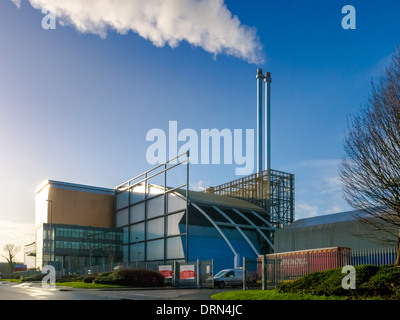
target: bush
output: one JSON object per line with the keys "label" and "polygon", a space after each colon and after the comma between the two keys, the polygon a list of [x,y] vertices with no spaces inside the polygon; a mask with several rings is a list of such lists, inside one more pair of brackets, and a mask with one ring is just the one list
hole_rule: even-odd
{"label": "bush", "polygon": [[372,277],[368,283],[363,286],[368,286],[368,290],[372,293],[376,295],[385,296],[391,296],[395,297],[400,298],[400,267],[390,266],[382,266],[379,271]]}
{"label": "bush", "polygon": [[93,278],[93,283],[100,284],[118,285],[135,286],[152,287],[159,286],[163,286],[164,282],[164,277],[160,273],[156,271],[137,269],[124,269],[100,274],[94,279]]}
{"label": "bush", "polygon": [[41,281],[42,281],[42,279],[47,275],[45,274],[36,274],[38,275],[28,276],[21,276],[21,281],[24,282]]}
{"label": "bush", "polygon": [[342,280],[345,275],[341,273],[341,268],[329,270],[313,273],[278,287],[278,292],[283,293],[301,293],[319,295],[324,295],[347,296],[350,298],[364,298],[379,297],[387,299],[398,299],[400,296],[400,267],[390,266],[382,266],[364,265],[355,267],[356,273],[356,289],[352,290],[346,290],[342,288]]}
{"label": "bush", "polygon": [[85,276],[83,280],[84,283],[93,283],[93,280],[98,276],[94,275],[87,275],[89,276]]}
{"label": "bush", "polygon": [[65,275],[56,281],[61,283],[66,282],[76,282],[83,281],[84,277],[85,276],[80,276],[72,274],[73,275]]}

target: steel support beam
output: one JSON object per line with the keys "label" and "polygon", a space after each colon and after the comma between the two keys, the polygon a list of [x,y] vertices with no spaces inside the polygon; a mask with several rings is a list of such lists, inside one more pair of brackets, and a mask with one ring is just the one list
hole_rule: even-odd
{"label": "steel support beam", "polygon": [[255,228],[260,234],[267,242],[270,245],[273,250],[274,248],[274,246],[268,237],[259,229],[257,225],[256,225],[247,217],[242,213],[236,209],[234,207],[233,210],[235,212],[251,224],[251,225],[255,227]]}
{"label": "steel support beam", "polygon": [[223,238],[231,249],[235,256],[237,255],[237,253],[232,245],[228,239],[219,227],[207,214],[207,213],[194,203],[192,201],[191,204],[194,207],[208,219],[212,225],[213,225]]}
{"label": "steel support beam", "polygon": [[218,207],[214,206],[211,206],[217,211],[233,225],[239,232],[247,242],[249,245],[253,250],[258,257],[260,254],[249,239],[239,226],[227,215],[220,209]]}

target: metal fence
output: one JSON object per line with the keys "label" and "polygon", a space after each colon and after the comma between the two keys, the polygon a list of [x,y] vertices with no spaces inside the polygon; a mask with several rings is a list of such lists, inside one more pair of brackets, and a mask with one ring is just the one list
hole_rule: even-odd
{"label": "metal fence", "polygon": [[389,248],[368,249],[364,250],[351,250],[351,260],[350,264],[354,266],[361,265],[367,265],[365,264],[381,266],[382,265],[389,265],[394,263],[396,259],[397,251],[397,247],[393,247]]}
{"label": "metal fence", "polygon": [[195,287],[199,288],[206,287],[213,288],[213,281],[212,281],[214,273],[213,266],[213,260],[197,260],[193,262],[176,261],[160,262],[121,263],[111,266],[94,266],[81,269],[77,274],[82,275],[99,274],[97,273],[107,272],[120,269],[141,269],[158,271],[164,275],[165,279],[165,284],[177,287]]}
{"label": "metal fence", "polygon": [[320,256],[318,260],[313,261],[312,256],[302,259],[298,258],[289,263],[288,260],[272,257],[264,257],[258,261],[245,261],[245,269],[250,268],[254,270],[254,265],[257,264],[257,280],[255,284],[247,280],[247,284],[242,288],[247,289],[255,288],[256,289],[273,289],[287,282],[301,277],[313,272],[326,270],[341,267],[348,264],[353,266],[364,265],[374,265],[378,266],[394,264],[398,250],[395,246],[390,248],[381,248],[361,250],[353,250],[340,252],[337,258],[337,262],[333,265],[331,255]]}
{"label": "metal fence", "polygon": [[[283,259],[269,257],[265,256],[257,261],[243,258],[243,289],[273,289],[280,285],[303,276],[310,273],[340,267],[349,264],[353,266],[364,265],[389,265],[395,263],[397,252],[396,246],[389,248],[382,248],[363,250],[357,250],[343,251],[336,264],[332,267],[332,256],[328,255],[322,256],[322,260],[318,260],[318,270],[315,270],[315,266],[311,266],[313,261],[310,255],[306,260],[297,258],[289,264]],[[197,260],[193,262],[176,261],[162,262],[122,263],[110,265],[100,265],[88,267],[72,273],[66,270],[57,271],[57,278],[71,274],[84,275],[96,274],[121,269],[142,269],[160,271],[164,276],[166,285],[182,288],[186,287],[197,288],[214,288],[214,283],[213,278],[215,273],[219,271],[213,269],[213,260]],[[41,274],[41,271],[30,270],[11,274],[2,274],[2,278],[9,278],[17,276],[29,276]]]}
{"label": "metal fence", "polygon": [[[64,276],[71,275],[84,276],[91,275],[123,269],[141,269],[157,271],[164,275],[165,281],[165,285],[181,288],[213,288],[214,284],[213,277],[214,277],[213,260],[197,260],[193,262],[177,261],[160,262],[124,263],[102,265],[97,265],[83,268],[72,272],[69,270],[56,270],[56,277],[60,278]],[[27,277],[41,274],[41,271],[35,270],[28,270],[28,271],[9,274],[2,273],[1,277],[6,278]]]}

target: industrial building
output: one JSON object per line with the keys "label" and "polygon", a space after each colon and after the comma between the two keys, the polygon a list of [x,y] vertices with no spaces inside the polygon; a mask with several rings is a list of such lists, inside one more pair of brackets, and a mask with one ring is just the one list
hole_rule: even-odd
{"label": "industrial building", "polygon": [[[25,247],[27,257],[35,256],[35,267],[40,269],[45,265],[53,265],[58,269],[76,270],[83,267],[98,264],[122,261],[122,231],[114,228],[114,193],[112,189],[101,188],[50,180],[43,183],[36,191],[35,207],[35,243]],[[34,245],[35,251],[31,250]]]}
{"label": "industrial building", "polygon": [[[189,157],[180,158],[177,164],[171,165],[173,158],[165,164],[148,171],[120,185],[115,188],[115,205],[116,227],[124,229],[124,261],[137,263],[154,262],[209,260],[213,259],[215,267],[219,269],[241,265],[241,258],[246,257],[255,261],[260,254],[274,252],[273,235],[276,230],[291,222],[294,216],[293,196],[294,188],[294,179],[293,175],[272,171],[267,171],[234,181],[230,183],[200,192],[188,190],[188,174],[183,180],[183,184],[173,187],[162,184],[154,184],[151,180],[161,177],[161,181],[166,181],[179,166],[187,166],[188,173]],[[275,203],[266,199],[272,194],[278,197],[277,190],[286,190],[287,197]],[[282,179],[276,179],[278,174]]]}
{"label": "industrial building", "polygon": [[[37,269],[51,263],[59,269],[70,269],[104,263],[110,256],[116,261],[140,264],[155,262],[208,260],[213,259],[216,269],[240,266],[243,256],[254,261],[261,254],[274,252],[274,235],[276,231],[294,221],[294,175],[271,169],[270,140],[270,97],[271,75],[259,69],[256,76],[257,84],[257,173],[210,188],[203,192],[189,191],[189,151],[111,189],[88,186],[49,180],[39,187],[36,194],[35,244],[27,246],[28,255],[34,255]],[[172,186],[166,183],[180,171],[182,180]],[[263,100],[263,80],[265,84],[265,100]],[[110,247],[113,253],[109,254]]]}
{"label": "industrial building", "polygon": [[[35,257],[35,266],[40,269],[48,263],[65,270],[76,270],[80,268],[122,262],[138,266],[169,263],[173,261],[184,262],[213,259],[215,270],[241,266],[243,256],[255,262],[260,255],[282,252],[332,247],[345,247],[353,249],[368,249],[393,245],[392,239],[382,239],[364,237],[375,233],[372,227],[357,220],[353,211],[303,219],[295,221],[294,198],[295,190],[294,175],[271,169],[270,98],[271,75],[259,69],[256,76],[257,86],[257,170],[254,174],[208,188],[203,192],[189,191],[190,156],[188,151],[113,188],[102,188],[50,180],[41,185],[36,192],[35,227],[35,243],[25,246],[26,259]],[[263,109],[263,80],[265,84],[265,97]]]}
{"label": "industrial building", "polygon": [[363,212],[356,210],[301,219],[297,220],[276,232],[275,237],[275,253],[331,247],[346,247],[355,250],[359,250],[379,248],[391,248],[397,244],[396,230],[393,235],[378,230],[371,225],[360,220],[358,217],[363,216]]}
{"label": "industrial building", "polygon": [[294,175],[271,170],[256,174],[199,192],[188,189],[188,175],[185,184],[173,187],[162,184],[155,184],[151,181],[161,176],[161,181],[166,181],[179,166],[187,166],[184,171],[189,173],[188,157],[173,165],[169,162],[146,172],[112,189],[101,188],[50,180],[39,187],[36,196],[36,242],[25,247],[30,256],[35,256],[35,266],[40,269],[45,265],[52,264],[58,269],[74,271],[84,267],[124,261],[141,267],[148,263],[165,263],[176,261],[213,260],[215,268],[222,269],[241,265],[243,256],[254,261],[261,254],[274,252],[274,235],[276,230],[292,222],[294,217]]}

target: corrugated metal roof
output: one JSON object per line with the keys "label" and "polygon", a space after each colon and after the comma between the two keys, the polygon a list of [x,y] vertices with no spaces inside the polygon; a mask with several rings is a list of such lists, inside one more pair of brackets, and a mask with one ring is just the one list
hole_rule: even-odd
{"label": "corrugated metal roof", "polygon": [[45,187],[49,185],[52,187],[60,188],[65,189],[81,191],[97,193],[112,195],[114,194],[114,190],[112,189],[105,188],[79,184],[60,181],[50,180],[46,180],[37,188],[36,193],[37,193],[41,192]]}
{"label": "corrugated metal roof", "polygon": [[[189,190],[189,201],[192,201],[196,203],[210,204],[220,206],[239,208],[250,210],[259,211],[265,212],[265,209],[249,202],[236,198],[225,196],[218,195],[195,191]],[[178,189],[174,192],[176,192],[185,197],[186,197],[186,190],[182,189]]]}
{"label": "corrugated metal roof", "polygon": [[355,214],[359,215],[363,212],[359,210],[349,211],[345,212],[330,214],[307,218],[300,219],[295,221],[289,225],[284,228],[285,229],[303,228],[308,227],[319,225],[329,224],[348,221],[352,221],[356,220]]}

